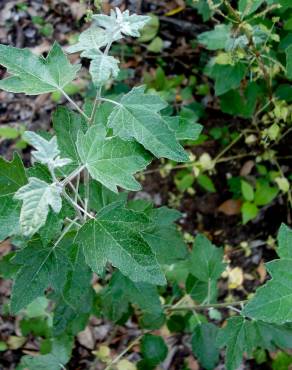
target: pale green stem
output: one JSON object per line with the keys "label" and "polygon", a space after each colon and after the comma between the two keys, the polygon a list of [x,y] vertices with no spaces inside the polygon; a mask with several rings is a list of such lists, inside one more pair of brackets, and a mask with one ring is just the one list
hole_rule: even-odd
{"label": "pale green stem", "polygon": [[122,103],[121,105],[120,103],[110,99],[99,97],[101,98],[97,98],[101,101],[108,102],[118,106],[122,107]]}
{"label": "pale green stem", "polygon": [[89,118],[84,111],[82,111],[78,105],[72,100],[64,90],[60,89],[60,91],[64,96],[75,108],[88,122],[90,120],[90,116]]}

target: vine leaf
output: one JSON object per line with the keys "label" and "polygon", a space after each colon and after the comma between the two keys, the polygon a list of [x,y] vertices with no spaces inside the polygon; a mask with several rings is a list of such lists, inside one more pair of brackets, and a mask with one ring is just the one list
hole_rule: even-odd
{"label": "vine leaf", "polygon": [[116,267],[127,277],[135,282],[148,282],[154,284],[165,285],[165,278],[161,271],[155,255],[150,247],[140,234],[139,230],[149,223],[149,219],[141,213],[124,208],[123,203],[113,203],[100,211],[95,218],[85,223],[78,232],[76,241],[82,246],[87,264],[99,275],[103,274],[105,268],[108,261],[115,267]]}
{"label": "vine leaf", "polygon": [[174,130],[177,140],[197,140],[203,128],[203,126],[195,122],[195,123],[183,118],[179,117],[180,116],[176,116],[174,117],[164,117],[164,119],[167,123],[170,129]]}
{"label": "vine leaf", "polygon": [[292,77],[292,45],[291,45],[285,50],[286,54],[286,64],[287,76],[291,81]]}
{"label": "vine leaf", "polygon": [[[176,226],[174,222],[181,217],[180,212],[164,207],[160,207],[159,209],[153,208],[152,205],[146,209],[141,210],[151,221],[150,225],[143,229],[141,231],[143,237],[151,247],[155,254],[160,264],[172,264],[187,258],[187,249],[181,234],[177,230]],[[136,203],[132,203],[132,207]]]}
{"label": "vine leaf", "polygon": [[92,126],[85,134],[79,130],[77,144],[78,152],[82,162],[87,168],[91,176],[98,181],[111,190],[117,193],[117,185],[128,190],[140,190],[140,185],[133,176],[136,172],[145,168],[150,163],[151,157],[140,145],[134,142],[124,141],[117,137],[105,137],[105,132],[100,132],[99,126]]}
{"label": "vine leaf", "polygon": [[105,55],[102,53],[96,55],[90,64],[90,68],[89,70],[92,77],[92,80],[95,85],[98,86],[102,85],[106,82],[112,77],[112,78],[116,78],[118,76],[119,72],[119,66],[118,68],[119,61],[115,58],[111,56]]}
{"label": "vine leaf", "polygon": [[253,350],[260,348],[266,349],[273,352],[276,348],[286,349],[287,348],[291,348],[292,344],[292,330],[291,326],[284,326],[276,325],[254,320],[252,321],[240,316],[228,318],[227,325],[222,329],[220,329],[216,339],[217,344],[220,348],[227,347],[226,354],[226,366],[227,370],[234,370],[238,369],[242,361],[244,353],[247,353],[249,358],[252,354]]}
{"label": "vine leaf", "polygon": [[23,136],[24,140],[37,149],[37,150],[32,151],[32,155],[35,160],[40,163],[45,164],[53,168],[62,167],[70,163],[71,163],[71,159],[67,158],[59,158],[60,151],[58,147],[57,140],[56,136],[53,136],[49,141],[34,132],[30,131],[26,131]]}
{"label": "vine leaf", "polygon": [[201,281],[206,282],[210,280],[217,280],[225,269],[225,265],[222,261],[224,253],[223,249],[216,247],[203,235],[199,234],[196,238],[194,242],[193,249],[191,253],[190,264],[190,272],[197,278]]}
{"label": "vine leaf", "polygon": [[87,265],[81,248],[75,244],[73,246],[69,256],[70,262],[70,270],[67,275],[66,281],[62,293],[58,296],[53,321],[53,331],[54,335],[59,335],[65,332],[75,335],[82,330],[83,330],[86,324],[92,307],[93,299],[93,290],[90,283],[93,274]]}
{"label": "vine leaf", "polygon": [[277,254],[282,258],[291,258],[292,260],[292,229],[283,223],[282,223],[279,230],[278,235],[278,243]]}
{"label": "vine leaf", "polygon": [[231,25],[221,24],[217,25],[216,25],[214,29],[210,31],[204,32],[198,35],[198,41],[203,45],[209,50],[212,50],[225,49],[231,41]]}
{"label": "vine leaf", "polygon": [[1,197],[0,204],[0,242],[14,234],[17,234],[19,230],[19,219],[20,209],[19,202],[13,200],[12,196],[7,196]]}
{"label": "vine leaf", "polygon": [[144,328],[153,329],[160,328],[164,321],[164,315],[157,289],[154,285],[142,282],[133,282],[118,271],[115,271],[108,286],[101,292],[101,298],[102,308],[107,318],[115,322],[118,322],[123,319],[127,319],[129,312],[129,304],[137,305],[142,310],[142,316],[140,323]]}
{"label": "vine leaf", "polygon": [[115,134],[119,136],[123,139],[129,140],[134,138],[148,150],[154,154],[157,158],[164,157],[177,161],[188,161],[188,156],[181,145],[178,142],[174,131],[170,129],[159,113],[160,110],[164,109],[167,105],[158,95],[144,93],[145,87],[141,86],[132,89],[129,93],[123,96],[118,106],[115,107],[109,118],[109,127],[113,128]]}
{"label": "vine leaf", "polygon": [[13,195],[20,187],[24,186],[27,182],[27,178],[23,164],[21,159],[17,153],[15,153],[11,162],[7,161],[0,156],[0,198],[4,197],[8,195]]}
{"label": "vine leaf", "polygon": [[25,93],[28,95],[36,95],[61,90],[76,77],[76,75],[80,68],[80,65],[71,65],[62,50],[59,44],[55,42],[47,57],[37,56],[32,53],[29,49],[21,49],[4,45],[0,45],[0,64],[7,68],[7,71],[13,75],[0,81],[0,88],[7,91],[17,93]]}
{"label": "vine leaf", "polygon": [[[29,242],[27,246],[16,253],[13,263],[21,266],[16,276],[12,291],[11,306],[12,313],[16,313],[23,308],[24,308],[35,299],[40,296],[43,295],[46,288],[51,287],[56,290],[61,290],[66,279],[66,275],[70,266],[68,261],[67,250],[60,245],[55,248],[52,245],[44,247],[39,239],[35,239]],[[66,245],[66,249],[71,246]]]}
{"label": "vine leaf", "polygon": [[291,268],[292,260],[291,256],[292,244],[290,243],[291,239],[291,229],[282,224],[278,238],[279,245],[277,251],[281,258],[268,263],[266,265],[268,271],[272,277],[266,284],[258,289],[254,297],[245,307],[243,311],[244,315],[256,319],[272,323],[281,324],[292,321],[292,313],[291,309],[292,301],[292,288],[291,284],[292,276]]}
{"label": "vine leaf", "polygon": [[219,360],[219,354],[220,352],[218,347],[214,340],[218,333],[218,327],[211,323],[203,323],[196,326],[193,333],[191,342],[192,346],[192,350],[195,355],[198,359],[200,363],[205,369],[209,370],[213,370],[216,366]]}
{"label": "vine leaf", "polygon": [[71,172],[77,167],[82,164],[78,152],[76,143],[77,141],[77,135],[79,131],[86,132],[87,126],[86,122],[81,115],[74,112],[65,107],[58,107],[54,113],[52,118],[53,122],[53,126],[56,133],[58,145],[62,157],[70,158],[72,162],[68,166]]}
{"label": "vine leaf", "polygon": [[20,224],[22,232],[26,236],[32,235],[36,232],[45,224],[49,210],[50,205],[55,213],[59,213],[62,206],[61,194],[62,190],[57,184],[49,184],[37,178],[31,177],[28,184],[22,187],[15,193],[14,198],[23,201],[23,203],[20,214]]}
{"label": "vine leaf", "polygon": [[15,153],[12,161],[7,161],[0,157],[0,225],[1,223],[0,232],[0,242],[13,234],[17,234],[19,231],[19,223],[20,207],[19,202],[13,199],[13,196],[18,189],[27,184],[27,178],[23,164],[21,159],[17,153]]}
{"label": "vine leaf", "polygon": [[246,73],[246,67],[243,63],[239,62],[234,65],[227,65],[215,64],[211,66],[209,70],[207,70],[207,74],[211,77],[215,79],[215,94],[218,96],[222,95],[232,89],[237,89],[240,85],[240,84]]}

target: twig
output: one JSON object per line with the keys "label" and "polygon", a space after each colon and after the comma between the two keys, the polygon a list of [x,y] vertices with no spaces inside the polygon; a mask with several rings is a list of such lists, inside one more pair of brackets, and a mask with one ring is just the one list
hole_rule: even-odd
{"label": "twig", "polygon": [[166,311],[181,311],[194,310],[199,311],[212,308],[227,308],[230,306],[240,306],[245,304],[249,301],[247,300],[240,300],[242,301],[228,302],[221,303],[207,304],[197,305],[177,306],[178,307],[173,306],[169,306],[165,305],[164,307]]}
{"label": "twig", "polygon": [[105,369],[106,370],[110,370],[112,366],[113,365],[119,361],[132,347],[138,343],[143,336],[145,334],[142,334],[129,344],[117,357],[115,357]]}

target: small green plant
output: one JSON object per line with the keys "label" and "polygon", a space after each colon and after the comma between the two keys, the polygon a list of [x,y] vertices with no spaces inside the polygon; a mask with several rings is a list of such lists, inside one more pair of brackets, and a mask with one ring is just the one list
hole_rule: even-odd
{"label": "small green plant", "polygon": [[[162,339],[150,333],[166,323],[170,332],[185,331],[191,335],[190,342],[194,353],[204,368],[213,369],[219,361],[220,347],[226,348],[226,369],[234,370],[241,364],[245,353],[250,357],[256,349],[292,348],[291,290],[292,232],[285,224],[280,228],[277,252],[280,258],[266,265],[272,278],[247,301],[218,302],[218,281],[227,266],[223,260],[223,249],[215,247],[203,234],[196,237],[190,252],[174,223],[181,214],[166,207],[156,208],[149,201],[127,200],[127,191],[137,191],[142,187],[133,176],[148,167],[154,157],[185,163],[190,157],[179,142],[189,139],[196,140],[202,127],[184,118],[169,115],[166,102],[155,92],[147,93],[144,86],[135,87],[129,92],[113,99],[104,94],[104,85],[119,75],[119,61],[109,54],[112,44],[128,36],[139,37],[141,29],[150,18],[116,10],[109,15],[92,15],[93,24],[79,36],[78,43],[68,48],[67,53],[79,53],[90,61],[89,72],[96,90],[96,97],[85,101],[81,109],[66,92],[66,86],[76,78],[81,65],[71,64],[60,46],[55,43],[46,58],[36,56],[29,50],[0,45],[0,64],[6,68],[10,76],[0,81],[0,88],[7,91],[32,95],[59,92],[70,102],[75,111],[60,105],[53,115],[53,131],[36,133],[27,130],[22,136],[32,147],[32,166],[25,168],[19,155],[15,154],[11,161],[0,158],[0,241],[10,237],[17,249],[3,258],[0,269],[5,277],[14,279],[10,307],[11,313],[23,315],[19,326],[24,336],[31,333],[42,338],[39,356],[24,355],[18,368],[34,370],[42,368],[51,370],[64,369],[70,358],[75,336],[86,326],[90,315],[104,317],[120,325],[135,315],[141,328],[142,336],[135,339],[134,344],[141,340],[141,359],[138,368],[152,369],[166,359],[168,348]],[[242,194],[250,202],[256,199],[251,185],[242,180]],[[237,315],[227,319],[227,326],[220,328],[220,309],[229,309]],[[103,289],[96,294],[91,284],[93,272],[99,277]],[[114,368],[121,355],[107,363],[107,369]],[[165,285],[172,287],[176,294],[169,295]],[[206,169],[206,157],[201,164]]]}

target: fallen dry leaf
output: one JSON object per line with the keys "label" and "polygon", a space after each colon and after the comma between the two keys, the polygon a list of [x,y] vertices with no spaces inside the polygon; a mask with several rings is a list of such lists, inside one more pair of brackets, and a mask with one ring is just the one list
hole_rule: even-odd
{"label": "fallen dry leaf", "polygon": [[260,278],[260,282],[263,283],[265,281],[267,273],[266,268],[263,261],[262,260],[256,270]]}
{"label": "fallen dry leaf", "polygon": [[186,361],[189,369],[192,370],[199,370],[200,368],[200,367],[196,359],[193,358],[195,357],[190,356],[186,358]]}
{"label": "fallen dry leaf", "polygon": [[240,171],[240,176],[245,176],[249,175],[255,164],[255,162],[251,160],[249,160],[245,162]]}
{"label": "fallen dry leaf", "polygon": [[84,330],[77,335],[77,338],[80,344],[89,349],[94,349],[95,345],[95,340],[94,340],[92,332],[89,327],[86,327],[85,330]]}
{"label": "fallen dry leaf", "polygon": [[242,203],[240,200],[230,199],[224,202],[218,207],[218,211],[223,213],[229,216],[240,214],[241,207]]}

